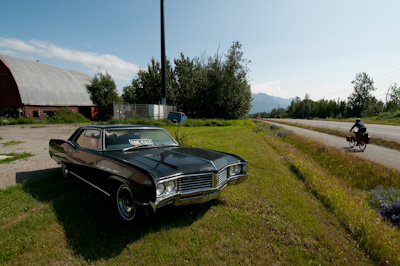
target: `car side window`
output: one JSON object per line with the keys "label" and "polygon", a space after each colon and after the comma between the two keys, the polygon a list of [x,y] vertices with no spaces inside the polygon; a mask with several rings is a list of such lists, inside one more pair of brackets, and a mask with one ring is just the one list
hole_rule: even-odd
{"label": "car side window", "polygon": [[82,147],[92,149],[100,149],[101,147],[101,140],[100,142],[101,131],[99,130],[91,129],[87,129],[82,132],[82,133],[78,138],[76,141],[77,144]]}

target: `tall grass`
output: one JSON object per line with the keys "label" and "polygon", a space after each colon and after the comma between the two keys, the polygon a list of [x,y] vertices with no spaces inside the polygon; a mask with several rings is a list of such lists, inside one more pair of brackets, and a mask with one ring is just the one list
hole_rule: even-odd
{"label": "tall grass", "polygon": [[375,260],[382,264],[400,265],[400,253],[398,252],[400,244],[400,231],[382,218],[369,204],[370,196],[362,189],[368,189],[382,183],[386,185],[399,184],[400,174],[395,171],[343,153],[332,148],[327,148],[322,144],[293,134],[284,138],[284,142],[266,135],[264,139],[279,153],[286,162],[289,168],[305,185],[308,189],[339,217],[345,227],[358,241],[361,247]]}
{"label": "tall grass", "polygon": [[332,174],[346,182],[350,187],[362,190],[368,190],[373,189],[380,185],[384,187],[400,187],[400,172],[392,168],[378,164],[354,155],[342,150],[324,145],[324,144],[311,139],[292,134],[281,140],[283,140],[309,156],[316,162]]}

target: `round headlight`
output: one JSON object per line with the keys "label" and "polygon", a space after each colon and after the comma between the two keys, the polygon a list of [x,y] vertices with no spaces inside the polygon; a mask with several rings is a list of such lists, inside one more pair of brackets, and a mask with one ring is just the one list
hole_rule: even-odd
{"label": "round headlight", "polygon": [[159,183],[158,185],[157,183],[156,191],[156,195],[159,196],[163,194],[165,190],[165,187],[163,183]]}
{"label": "round headlight", "polygon": [[169,181],[165,183],[165,191],[168,193],[174,192],[176,190],[176,186],[175,181]]}
{"label": "round headlight", "polygon": [[232,175],[236,175],[240,174],[241,170],[241,169],[240,165],[236,165],[232,166]]}

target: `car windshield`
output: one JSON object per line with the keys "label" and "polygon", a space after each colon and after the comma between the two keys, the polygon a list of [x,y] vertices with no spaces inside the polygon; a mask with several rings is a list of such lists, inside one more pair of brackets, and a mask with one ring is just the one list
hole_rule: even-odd
{"label": "car windshield", "polygon": [[176,141],[165,131],[162,129],[111,129],[105,131],[105,150],[123,150],[127,149],[154,146],[174,145],[174,146],[178,145]]}

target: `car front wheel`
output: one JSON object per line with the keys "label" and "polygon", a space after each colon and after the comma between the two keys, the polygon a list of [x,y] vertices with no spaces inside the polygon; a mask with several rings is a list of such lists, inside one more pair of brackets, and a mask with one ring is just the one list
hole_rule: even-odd
{"label": "car front wheel", "polygon": [[133,199],[132,193],[128,185],[124,183],[117,186],[117,188],[114,197],[115,202],[117,209],[117,213],[122,219],[123,220],[129,222],[133,220],[137,215],[137,207]]}
{"label": "car front wheel", "polygon": [[62,165],[61,169],[63,177],[68,177],[69,175],[69,171],[67,167],[63,165]]}

